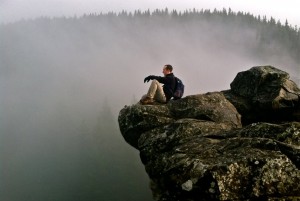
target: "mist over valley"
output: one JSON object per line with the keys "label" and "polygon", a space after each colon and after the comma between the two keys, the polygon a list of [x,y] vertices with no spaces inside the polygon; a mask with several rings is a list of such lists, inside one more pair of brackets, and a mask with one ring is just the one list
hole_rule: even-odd
{"label": "mist over valley", "polygon": [[118,113],[124,106],[136,103],[147,90],[149,85],[142,82],[147,75],[162,75],[163,64],[171,64],[174,68],[174,74],[183,80],[186,87],[185,96],[213,91],[229,89],[230,83],[239,71],[243,71],[257,65],[271,65],[288,72],[295,81],[299,81],[300,31],[288,24],[283,25],[273,19],[259,18],[249,14],[229,11],[191,11],[182,13],[165,10],[126,13],[91,14],[77,18],[40,18],[33,20],[26,20],[0,26],[0,97],[0,162],[0,200],[14,201],[79,200],[152,200],[147,176],[137,151],[125,143],[119,131],[117,121]]}

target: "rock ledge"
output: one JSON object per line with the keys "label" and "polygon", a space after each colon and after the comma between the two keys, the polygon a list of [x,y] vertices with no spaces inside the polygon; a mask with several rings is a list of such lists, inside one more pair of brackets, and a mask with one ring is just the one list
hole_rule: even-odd
{"label": "rock ledge", "polygon": [[151,180],[151,184],[154,200],[162,201],[225,200],[300,200],[300,106],[300,91],[294,82],[290,80],[287,73],[271,66],[258,66],[246,71],[238,73],[229,90],[189,96],[163,105],[141,105],[137,104],[123,107],[119,115],[119,126],[124,139],[131,145],[140,151],[141,159]]}

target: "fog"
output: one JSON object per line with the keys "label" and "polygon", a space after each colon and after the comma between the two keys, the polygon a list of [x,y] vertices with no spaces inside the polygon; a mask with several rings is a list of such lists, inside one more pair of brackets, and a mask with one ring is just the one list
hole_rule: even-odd
{"label": "fog", "polygon": [[212,10],[216,8],[221,11],[224,8],[230,8],[236,11],[240,11],[253,13],[255,15],[268,16],[268,18],[272,16],[284,23],[287,19],[291,24],[299,26],[300,24],[299,12],[298,8],[299,4],[297,0],[289,0],[288,3],[280,0],[263,0],[265,1],[255,0],[248,1],[230,0],[223,1],[217,0],[163,0],[165,1],[157,0],[129,0],[125,1],[115,0],[84,0],[86,1],[77,0],[0,0],[0,23],[6,23],[16,21],[23,19],[35,18],[41,16],[73,16],[75,15],[80,16],[86,13],[110,12],[111,11],[120,12],[123,10],[132,11],[140,9],[145,10],[149,9],[152,10],[159,8],[163,9],[167,7],[171,10],[175,9],[180,11],[189,10],[194,8],[199,9],[204,8]]}
{"label": "fog", "polygon": [[270,44],[270,54],[256,55],[253,50],[257,36],[255,30],[246,27],[236,30],[229,24],[210,24],[193,20],[183,23],[151,22],[141,19],[132,19],[85,17],[79,19],[75,18],[41,19],[17,22],[0,27],[0,72],[0,200],[10,201],[81,200],[152,200],[148,177],[140,160],[138,151],[128,145],[123,139],[119,131],[117,123],[118,112],[125,106],[136,103],[149,87],[149,83],[143,84],[143,78],[149,75],[162,75],[163,64],[173,64],[175,75],[182,79],[186,87],[185,95],[196,94],[229,89],[230,83],[238,72],[259,65],[272,65],[288,72],[294,77],[298,77],[299,64],[291,58],[287,52],[276,53],[274,49],[282,48],[275,42]]}

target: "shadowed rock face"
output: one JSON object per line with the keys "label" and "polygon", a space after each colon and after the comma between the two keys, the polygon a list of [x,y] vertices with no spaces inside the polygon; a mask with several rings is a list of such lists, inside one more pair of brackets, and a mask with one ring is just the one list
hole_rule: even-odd
{"label": "shadowed rock face", "polygon": [[231,89],[223,92],[227,99],[231,101],[243,117],[242,124],[247,124],[260,121],[274,122],[289,121],[294,121],[292,120],[300,121],[299,99],[300,95],[300,91],[296,84],[291,80],[289,74],[271,66],[260,66],[258,67],[254,67],[247,71],[239,72],[231,84]]}
{"label": "shadowed rock face", "polygon": [[231,85],[231,90],[190,96],[162,105],[141,105],[137,104],[123,107],[119,115],[119,123],[121,132],[125,140],[131,145],[139,150],[141,159],[151,180],[151,184],[154,200],[179,201],[208,200],[295,200],[300,199],[300,124],[297,120],[299,108],[299,90],[293,82],[289,80],[288,74],[273,67],[264,66],[262,67],[254,67],[247,71],[239,73]]}

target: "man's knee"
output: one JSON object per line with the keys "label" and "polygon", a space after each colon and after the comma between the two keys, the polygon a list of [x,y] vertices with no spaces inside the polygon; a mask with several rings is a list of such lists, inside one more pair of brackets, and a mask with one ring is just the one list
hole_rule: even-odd
{"label": "man's knee", "polygon": [[156,84],[160,84],[159,83],[156,79],[153,79],[152,82]]}

